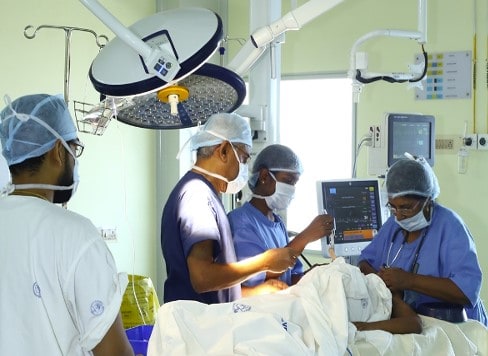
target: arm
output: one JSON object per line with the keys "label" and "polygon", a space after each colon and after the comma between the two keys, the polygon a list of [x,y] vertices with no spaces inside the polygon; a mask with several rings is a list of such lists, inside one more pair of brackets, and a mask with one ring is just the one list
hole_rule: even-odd
{"label": "arm", "polygon": [[[287,244],[287,247],[289,247],[296,251],[298,255],[302,253],[308,243],[315,241],[319,239],[332,233],[333,225],[333,217],[326,214],[322,214],[315,217],[311,223],[300,233],[295,236],[294,239]],[[293,275],[292,285],[296,284],[300,280],[303,275]],[[280,275],[280,273],[267,273],[267,278],[278,278]]]}
{"label": "arm", "polygon": [[466,305],[470,303],[469,299],[466,296],[454,282],[448,278],[436,277],[411,273],[410,273],[398,268],[383,268],[378,273],[390,290],[394,291],[411,290],[448,302]]}
{"label": "arm", "polygon": [[110,356],[114,355],[123,356],[133,356],[134,354],[133,350],[128,340],[125,330],[123,326],[122,321],[120,314],[118,314],[114,322],[98,345],[92,350],[94,356]]}
{"label": "arm", "polygon": [[315,241],[323,237],[331,234],[333,227],[333,217],[330,215],[322,214],[315,217],[312,221],[303,231],[296,235],[294,239],[290,242],[289,242],[287,246],[295,250],[298,254],[302,253],[308,243]]}
{"label": "arm", "polygon": [[409,305],[402,300],[400,296],[394,295],[392,299],[392,314],[390,319],[381,321],[371,322],[355,322],[353,323],[359,331],[372,330],[383,330],[395,334],[422,333],[422,323],[420,318]]}
{"label": "arm", "polygon": [[199,293],[223,289],[241,283],[247,279],[258,273],[269,271],[277,273],[281,273],[295,264],[297,252],[288,247],[283,248],[271,249],[253,257],[236,262],[226,264],[214,263],[212,254],[214,241],[210,240],[207,240],[194,244],[187,258],[187,262],[191,281],[193,288]]}
{"label": "arm", "polygon": [[377,273],[377,271],[365,260],[363,260],[359,262],[359,267],[362,273],[366,275],[372,273]]}
{"label": "arm", "polygon": [[242,285],[241,286],[242,297],[247,297],[255,295],[269,294],[277,292],[284,289],[288,288],[288,285],[282,281],[277,279],[269,279],[264,282],[258,285],[250,287]]}

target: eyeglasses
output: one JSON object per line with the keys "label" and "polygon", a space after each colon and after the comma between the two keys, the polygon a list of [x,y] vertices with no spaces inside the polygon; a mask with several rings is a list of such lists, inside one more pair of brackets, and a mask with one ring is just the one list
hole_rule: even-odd
{"label": "eyeglasses", "polygon": [[419,204],[424,203],[427,201],[425,200],[419,200],[411,206],[409,207],[404,207],[398,208],[388,202],[386,206],[391,212],[395,214],[399,214],[405,216],[409,216],[414,214]]}
{"label": "eyeglasses", "polygon": [[69,143],[70,147],[73,147],[74,145],[74,149],[72,150],[76,158],[79,158],[82,154],[84,150],[84,144],[80,141],[76,139],[77,140],[70,141]]}
{"label": "eyeglasses", "polygon": [[232,146],[236,148],[240,153],[244,155],[244,158],[242,162],[240,163],[246,164],[251,159],[251,155],[243,148],[236,144],[232,144]]}

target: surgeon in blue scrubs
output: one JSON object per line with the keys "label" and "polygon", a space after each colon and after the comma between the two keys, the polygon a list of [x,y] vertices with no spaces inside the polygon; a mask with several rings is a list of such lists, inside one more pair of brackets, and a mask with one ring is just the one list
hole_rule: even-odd
{"label": "surgeon in blue scrubs", "polygon": [[432,169],[422,157],[410,157],[395,162],[390,168],[386,177],[386,186],[388,197],[388,206],[392,214],[369,245],[363,250],[359,266],[363,273],[377,273],[384,281],[393,293],[403,294],[404,300],[416,310],[422,303],[441,302],[462,305],[466,311],[467,317],[488,325],[486,311],[480,296],[482,274],[477,255],[475,244],[468,228],[457,213],[441,205],[435,200],[440,192],[438,181]]}
{"label": "surgeon in blue scrubs", "polygon": [[[315,241],[326,235],[330,235],[333,228],[333,219],[332,215],[322,214],[316,216],[308,226],[290,241],[285,224],[279,213],[287,209],[295,194],[295,187],[303,171],[302,163],[296,154],[289,147],[278,144],[272,144],[264,148],[255,158],[250,177],[247,183],[252,193],[252,198],[240,207],[231,211],[228,215],[232,231],[237,259],[244,260],[260,254],[275,248],[290,247],[300,255],[308,243]],[[298,259],[293,267],[281,273],[264,272],[257,274],[242,283],[241,288],[243,297],[276,292],[297,283],[304,273],[303,266]]]}

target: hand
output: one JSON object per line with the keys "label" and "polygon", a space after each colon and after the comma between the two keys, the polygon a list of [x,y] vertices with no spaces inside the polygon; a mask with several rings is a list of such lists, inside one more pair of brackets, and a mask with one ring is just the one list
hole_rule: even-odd
{"label": "hand", "polygon": [[291,268],[295,265],[298,254],[296,251],[289,247],[281,248],[270,249],[264,252],[266,258],[267,264],[267,269],[265,270],[275,273],[281,273],[285,271],[289,268]]}
{"label": "hand", "polygon": [[241,285],[242,297],[248,297],[256,295],[270,294],[275,293],[288,288],[288,285],[284,282],[275,278],[265,280],[263,283],[262,283],[255,286],[249,287]]}
{"label": "hand", "polygon": [[334,228],[334,220],[332,216],[327,214],[322,214],[315,217],[312,221],[301,233],[306,236],[309,242],[315,241],[325,236],[329,236]]}
{"label": "hand", "polygon": [[411,275],[411,274],[399,268],[381,268],[378,273],[378,277],[379,275],[385,283],[388,288],[393,292],[391,293],[397,293],[406,289],[408,289],[408,285]]}
{"label": "hand", "polygon": [[268,291],[268,293],[277,292],[275,291],[283,290],[289,287],[286,283],[278,279],[269,279],[265,281],[262,285],[263,289]]}
{"label": "hand", "polygon": [[368,328],[369,324],[368,322],[352,322],[355,326],[357,330],[358,331],[362,331],[369,330]]}

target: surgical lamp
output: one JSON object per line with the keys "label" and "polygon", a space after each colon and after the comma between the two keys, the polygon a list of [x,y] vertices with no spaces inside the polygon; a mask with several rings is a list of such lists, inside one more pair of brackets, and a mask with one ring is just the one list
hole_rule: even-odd
{"label": "surgical lamp", "polygon": [[[159,13],[142,20],[127,29],[95,0],[80,0],[118,36],[107,44],[95,59],[90,69],[90,77],[95,88],[107,98],[98,106],[87,112],[86,119],[91,120],[100,112],[108,112],[108,119],[115,115],[121,121],[135,126],[160,129],[189,127],[202,123],[214,112],[233,112],[243,101],[245,94],[245,84],[239,76],[247,72],[265,51],[270,43],[288,30],[298,30],[306,24],[345,0],[311,0],[288,13],[280,19],[255,31],[226,68],[205,63],[215,51],[222,37],[222,24],[217,14],[202,8],[182,8]],[[353,87],[357,94],[362,85],[380,79],[392,82],[418,82],[424,77],[427,64],[425,59],[423,69],[413,68],[411,73],[364,74],[360,71],[365,69],[364,61],[359,64],[357,48],[365,41],[378,35],[416,39],[422,46],[425,42],[426,24],[426,0],[419,0],[419,31],[381,30],[365,35],[355,43],[351,52],[351,65],[349,73],[354,80]],[[193,98],[194,91],[192,86],[198,82],[200,97]],[[173,70],[173,63],[179,70]],[[224,102],[223,106],[215,105]]]}
{"label": "surgical lamp", "polygon": [[205,63],[216,51],[223,36],[222,22],[219,16],[210,10],[202,8],[182,8],[161,12],[140,20],[127,29],[96,0],[79,0],[115,33],[116,37],[107,44],[93,61],[89,73],[94,88],[105,98],[97,105],[87,110],[83,110],[83,124],[98,125],[100,121],[107,121],[114,116],[122,122],[139,127],[155,129],[171,129],[195,126],[205,121],[212,113],[233,111],[243,102],[245,95],[245,83],[238,75],[227,69],[211,64]]}

